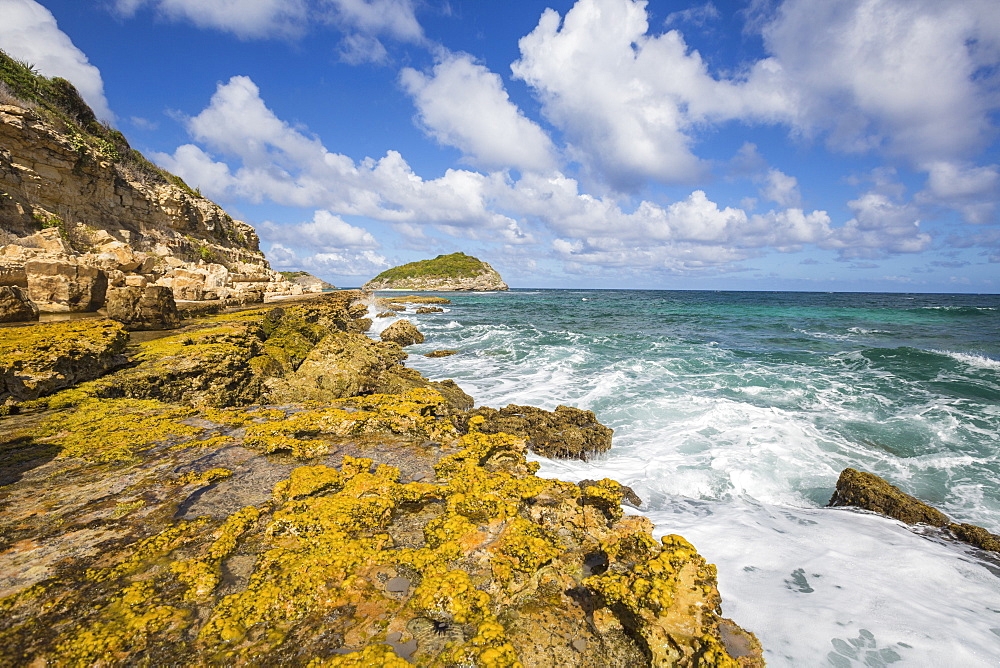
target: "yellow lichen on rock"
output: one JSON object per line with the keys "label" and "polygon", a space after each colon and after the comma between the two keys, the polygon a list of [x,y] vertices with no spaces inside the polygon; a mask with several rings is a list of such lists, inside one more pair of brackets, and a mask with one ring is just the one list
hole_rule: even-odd
{"label": "yellow lichen on rock", "polygon": [[151,635],[161,632],[171,625],[182,621],[187,614],[184,610],[164,604],[152,585],[147,582],[138,582],[128,586],[97,613],[96,618],[88,624],[81,626],[57,645],[56,652],[62,665],[91,665],[97,662],[109,664],[117,662],[127,656],[141,651]]}
{"label": "yellow lichen on rock", "polygon": [[[183,485],[190,484],[208,484],[232,476],[233,472],[227,468],[217,467],[201,472],[191,471],[178,478],[178,482]],[[200,444],[205,442],[197,442]]]}
{"label": "yellow lichen on rock", "polygon": [[248,424],[243,445],[266,452],[289,451],[296,456],[308,458],[327,453],[329,445],[319,436],[340,437],[390,433],[421,437],[432,440],[455,436],[456,431],[449,419],[440,416],[445,399],[435,390],[417,388],[400,395],[372,395],[338,401],[320,408],[296,412],[283,419]]}
{"label": "yellow lichen on rock", "polygon": [[42,425],[40,436],[61,447],[63,456],[79,457],[94,462],[104,462],[133,459],[137,453],[173,437],[189,436],[200,432],[201,428],[186,424],[182,420],[193,415],[194,410],[169,405],[153,400],[121,399],[89,399],[81,401],[70,413],[54,415]]}
{"label": "yellow lichen on rock", "polygon": [[239,538],[260,518],[260,510],[253,506],[248,506],[229,517],[214,533],[217,537],[203,558],[194,558],[174,562],[169,568],[188,589],[184,596],[185,600],[201,600],[211,594],[221,580],[221,562],[235,550]]}

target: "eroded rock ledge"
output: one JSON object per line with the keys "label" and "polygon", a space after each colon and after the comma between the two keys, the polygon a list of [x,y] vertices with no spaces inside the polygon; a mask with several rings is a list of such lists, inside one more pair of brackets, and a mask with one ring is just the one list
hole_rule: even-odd
{"label": "eroded rock ledge", "polygon": [[[433,383],[401,365],[405,355],[397,344],[374,341],[361,333],[369,324],[351,293],[337,293],[313,302],[212,317],[132,349],[130,367],[18,405],[19,414],[0,419],[0,661],[6,664],[149,664],[458,666],[762,666],[760,647],[753,635],[721,617],[714,569],[679,535],[652,540],[650,521],[621,512],[626,488],[609,479],[573,484],[539,478],[525,456],[534,427],[518,423],[525,436],[499,431],[492,412],[470,411],[471,401],[453,382]],[[552,412],[515,408],[554,432],[569,409]],[[79,325],[122,331],[104,320]]]}

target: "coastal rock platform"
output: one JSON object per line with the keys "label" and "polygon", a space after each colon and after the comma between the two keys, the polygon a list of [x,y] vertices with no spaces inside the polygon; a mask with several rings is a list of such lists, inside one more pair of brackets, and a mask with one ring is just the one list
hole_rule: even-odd
{"label": "coastal rock platform", "polygon": [[[125,664],[531,666],[762,666],[760,646],[753,635],[721,617],[714,569],[679,535],[653,540],[649,520],[622,513],[628,489],[609,479],[574,484],[536,477],[525,437],[493,429],[489,416],[469,411],[453,382],[432,383],[403,366],[400,346],[371,340],[354,292],[340,292],[312,300],[207,317],[129,349],[130,367],[21,402],[0,425],[0,659],[6,664]],[[532,414],[539,426],[582,417],[567,409]],[[318,379],[335,369],[356,380],[326,387]],[[72,325],[120,332],[120,325],[90,319]],[[367,356],[378,363],[351,367],[351,360]]]}

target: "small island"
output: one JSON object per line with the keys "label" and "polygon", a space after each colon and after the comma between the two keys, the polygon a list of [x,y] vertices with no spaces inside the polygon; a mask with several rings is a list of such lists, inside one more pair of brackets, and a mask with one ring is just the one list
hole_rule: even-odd
{"label": "small island", "polygon": [[363,289],[373,291],[377,290],[400,289],[422,291],[505,291],[509,288],[497,271],[487,263],[462,252],[440,255],[432,259],[414,262],[388,269],[363,285]]}

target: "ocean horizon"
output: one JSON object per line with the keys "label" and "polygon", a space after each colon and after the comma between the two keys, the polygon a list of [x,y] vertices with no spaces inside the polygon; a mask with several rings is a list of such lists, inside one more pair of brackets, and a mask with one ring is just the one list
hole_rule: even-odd
{"label": "ocean horizon", "polygon": [[[410,348],[407,364],[433,380],[452,378],[481,405],[527,404],[552,409],[561,404],[592,410],[615,434],[611,451],[587,461],[540,459],[540,475],[572,481],[609,477],[632,487],[644,503],[628,511],[646,516],[655,524],[655,535],[681,534],[718,568],[724,614],[760,636],[769,666],[996,665],[1000,636],[1000,561],[931,529],[916,528],[858,509],[826,507],[841,469],[851,467],[875,473],[960,521],[1000,529],[1000,296],[957,293],[807,292],[770,291],[547,289],[517,288],[497,293],[439,293],[453,300],[441,314],[402,313],[428,337],[424,343]],[[419,353],[455,348],[460,354],[430,360]],[[394,319],[376,318],[373,336]]]}

